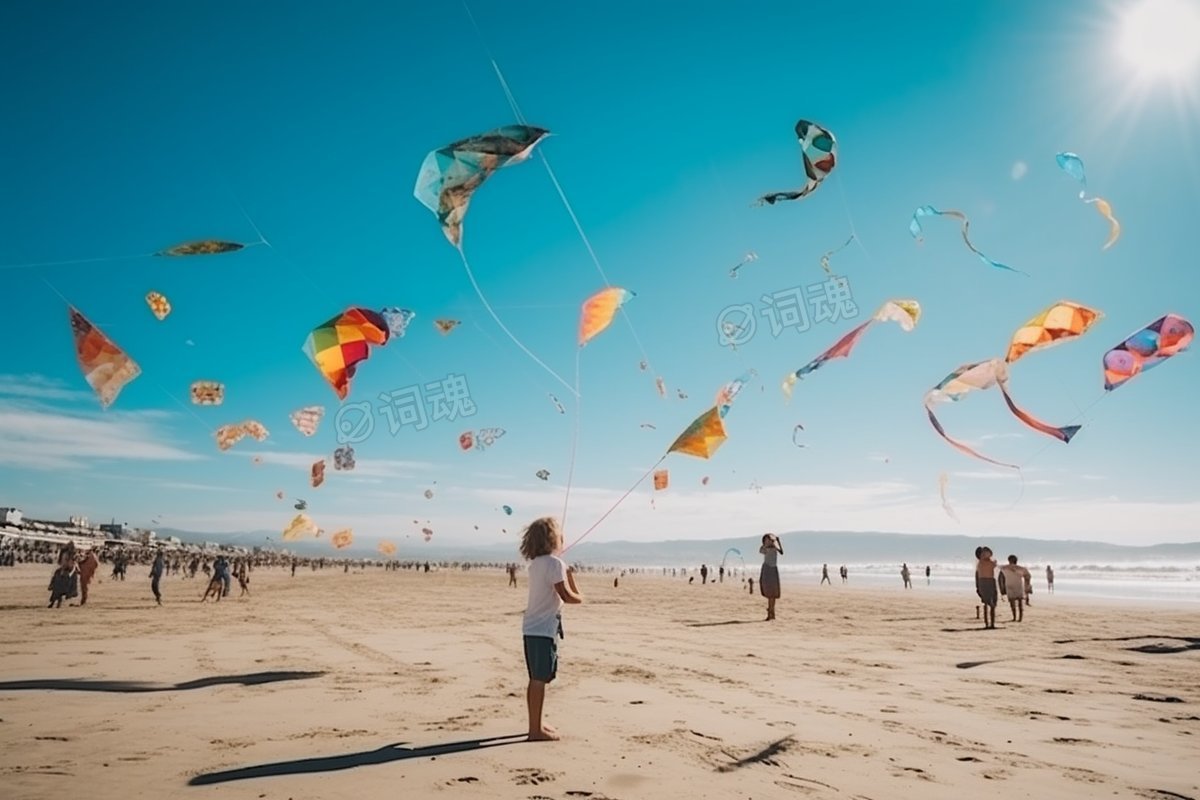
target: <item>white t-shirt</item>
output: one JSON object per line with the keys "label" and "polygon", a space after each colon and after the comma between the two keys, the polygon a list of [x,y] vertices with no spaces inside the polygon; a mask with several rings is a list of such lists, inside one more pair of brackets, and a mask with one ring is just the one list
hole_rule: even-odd
{"label": "white t-shirt", "polygon": [[527,607],[524,614],[522,627],[523,635],[556,638],[559,626],[559,614],[564,603],[555,588],[555,584],[567,581],[566,564],[555,555],[544,555],[533,559],[528,568],[529,594]]}
{"label": "white t-shirt", "polygon": [[1024,566],[1006,564],[1000,568],[1000,572],[1005,576],[1005,582],[1006,596],[1010,599],[1023,599],[1026,595],[1024,583],[1032,578],[1029,572]]}

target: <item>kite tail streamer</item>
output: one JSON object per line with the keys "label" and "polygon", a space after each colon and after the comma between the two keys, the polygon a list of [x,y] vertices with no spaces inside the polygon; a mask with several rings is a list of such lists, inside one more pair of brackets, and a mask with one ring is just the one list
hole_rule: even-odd
{"label": "kite tail streamer", "polygon": [[1112,208],[1108,201],[1098,197],[1090,198],[1085,198],[1082,191],[1080,197],[1085,203],[1094,205],[1100,215],[1106,219],[1110,225],[1110,230],[1109,237],[1102,249],[1107,250],[1116,242],[1120,235],[1121,231],[1121,226],[1119,222],[1113,214]]}
{"label": "kite tail streamer", "polygon": [[927,414],[930,421],[935,430],[942,438],[959,451],[992,464],[1020,471],[1020,466],[998,461],[983,455],[964,444],[955,440],[948,435],[930,408],[926,407]]}
{"label": "kite tail streamer", "polygon": [[523,344],[507,327],[493,309],[478,284],[463,250],[459,248],[459,253],[469,279],[478,297],[492,318],[513,343],[543,369],[577,397],[576,390],[564,379],[547,365]]}
{"label": "kite tail streamer", "polygon": [[565,535],[569,504],[581,427],[581,404],[580,381],[580,371],[582,347],[578,347],[576,352],[575,369],[575,417],[564,501],[563,513],[560,521],[561,529]]}
{"label": "kite tail streamer", "polygon": [[594,530],[624,502],[637,488],[643,482],[664,462],[668,454],[664,454],[661,458],[644,473],[624,494],[572,543],[563,549],[563,554],[580,542]]}
{"label": "kite tail streamer", "polygon": [[1065,443],[1069,443],[1074,435],[1081,429],[1081,425],[1069,425],[1061,427],[1052,426],[1037,419],[1017,406],[1005,388],[1000,386],[1000,390],[1009,409],[1018,419],[1031,428],[1041,433],[1048,435]]}

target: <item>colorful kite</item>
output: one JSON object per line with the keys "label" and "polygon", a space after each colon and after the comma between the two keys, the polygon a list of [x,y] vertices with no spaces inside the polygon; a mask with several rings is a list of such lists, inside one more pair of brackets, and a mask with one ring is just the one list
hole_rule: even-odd
{"label": "colorful kite", "polygon": [[334,533],[331,538],[331,544],[337,549],[344,549],[352,545],[353,541],[353,533],[351,529],[343,529]]}
{"label": "colorful kite", "polygon": [[155,291],[150,291],[145,298],[147,304],[154,315],[159,321],[163,321],[170,313],[172,309],[170,304],[166,297],[160,293]]}
{"label": "colorful kite", "polygon": [[459,325],[462,323],[458,320],[448,319],[436,319],[434,322],[435,328],[443,335],[447,335]]}
{"label": "colorful kite", "polygon": [[1079,431],[1081,426],[1075,425],[1056,427],[1036,419],[1016,406],[1009,393],[1009,377],[1007,365],[1002,359],[991,359],[987,361],[963,365],[950,374],[926,394],[924,404],[931,423],[940,436],[961,452],[997,465],[1015,469],[1019,467],[989,458],[948,436],[933,412],[933,408],[937,403],[950,401],[957,402],[972,390],[984,390],[998,386],[1009,409],[1020,420],[1033,429],[1067,443]]}
{"label": "colorful kite", "polygon": [[369,357],[369,345],[386,345],[390,330],[386,321],[379,313],[360,307],[353,307],[327,321],[313,330],[305,341],[303,349],[338,395],[343,401],[349,393],[350,381],[354,375],[357,365]]}
{"label": "colorful kite", "polygon": [[324,406],[307,406],[290,413],[290,420],[298,432],[307,437],[314,436],[325,412]]}
{"label": "colorful kite", "polygon": [[334,454],[334,467],[336,471],[353,471],[356,465],[354,449],[349,444],[335,449]]}
{"label": "colorful kite", "polygon": [[543,469],[539,469],[535,474],[536,477],[544,481],[548,481],[550,474],[547,470]]}
{"label": "colorful kite", "polygon": [[680,435],[668,449],[668,453],[677,452],[708,460],[724,442],[727,437],[719,408],[714,406],[694,420]]}
{"label": "colorful kite", "polygon": [[462,226],[471,199],[475,191],[500,168],[525,160],[540,141],[550,134],[548,130],[524,125],[511,125],[458,141],[429,153],[421,166],[413,195],[436,215],[446,237],[455,246],[461,248]]}
{"label": "colorful kite", "polygon": [[254,420],[248,420],[241,423],[224,425],[218,428],[215,433],[218,448],[222,451],[227,451],[243,438],[248,435],[258,441],[263,441],[270,435],[264,425]]}
{"label": "colorful kite", "polygon": [[326,461],[322,459],[315,462],[311,465],[310,476],[310,483],[313,488],[317,488],[323,484],[325,475]]}
{"label": "colorful kite", "polygon": [[216,240],[203,240],[183,243],[159,252],[156,255],[174,257],[218,254],[239,251],[246,246],[240,243]]}
{"label": "colorful kite", "polygon": [[738,271],[747,264],[755,261],[759,258],[756,253],[752,251],[745,253],[742,260],[729,271],[729,276],[732,278],[738,278]]}
{"label": "colorful kite", "polygon": [[309,536],[315,536],[319,535],[319,529],[312,519],[305,514],[302,513],[297,515],[283,531],[282,538],[285,541],[294,541]]}
{"label": "colorful kite", "polygon": [[580,347],[586,345],[590,340],[603,331],[610,325],[620,307],[629,300],[636,296],[633,292],[617,287],[610,287],[596,293],[582,304],[579,324],[578,343]]}
{"label": "colorful kite", "polygon": [[385,320],[391,335],[398,338],[404,337],[409,323],[415,318],[416,313],[410,310],[392,307],[388,307],[383,309],[379,312],[381,317]]}
{"label": "colorful kite", "polygon": [[467,431],[459,435],[459,445],[461,450],[465,452],[471,450],[474,446],[474,433],[471,431]]}
{"label": "colorful kite", "polygon": [[832,275],[830,264],[830,258],[844,249],[856,238],[853,232],[850,237],[840,246],[823,254],[820,259],[820,263],[822,268],[827,274]]}
{"label": "colorful kite", "polygon": [[653,474],[653,482],[655,491],[662,491],[667,489],[669,484],[669,470],[661,469],[655,471]]}
{"label": "colorful kite", "polygon": [[796,124],[795,129],[801,148],[806,178],[805,186],[798,190],[770,193],[759,198],[757,205],[765,203],[772,205],[780,201],[797,200],[813,192],[830,173],[836,165],[836,155],[837,147],[835,138],[830,131],[814,123],[800,119]]}
{"label": "colorful kite", "polygon": [[394,555],[396,551],[396,547],[393,543],[386,541],[381,541],[378,546],[378,551],[383,555],[389,558]]}
{"label": "colorful kite", "polygon": [[1098,213],[1108,221],[1110,226],[1109,237],[1102,249],[1107,250],[1118,240],[1122,228],[1114,215],[1110,204],[1101,197],[1087,197],[1087,182],[1083,162],[1078,155],[1068,152],[1056,153],[1056,162],[1061,169],[1082,185],[1079,197],[1085,204],[1095,205]]}
{"label": "colorful kite", "polygon": [[107,408],[114,402],[125,385],[138,377],[141,373],[140,367],[108,337],[77,310],[69,305],[69,318],[73,334],[77,360],[87,382],[98,396],[103,408]]}
{"label": "colorful kite", "polygon": [[1106,352],[1103,358],[1106,391],[1111,391],[1136,376],[1160,364],[1165,360],[1182,352],[1189,347],[1194,337],[1194,327],[1187,319],[1175,314],[1168,314],[1128,337],[1124,342]]}
{"label": "colorful kite", "polygon": [[196,405],[222,405],[224,398],[225,388],[223,384],[215,381],[204,380],[193,382],[190,387],[191,402]]}
{"label": "colorful kite", "polygon": [[790,399],[794,385],[798,380],[820,368],[823,364],[832,359],[849,356],[858,342],[870,326],[877,322],[893,321],[899,324],[903,331],[910,332],[916,327],[921,315],[921,308],[916,300],[888,300],[881,305],[871,319],[855,328],[836,342],[833,346],[793,373],[785,377],[782,387],[784,394]]}
{"label": "colorful kite", "polygon": [[965,245],[985,263],[993,267],[1022,274],[1028,274],[996,261],[986,256],[973,245],[969,238],[969,220],[963,212],[955,210],[940,211],[931,206],[927,205],[916,209],[910,222],[909,230],[911,234],[919,243],[923,241],[921,224],[918,219],[934,215],[951,217],[961,221],[961,234]]}
{"label": "colorful kite", "polygon": [[1013,363],[1031,351],[1043,349],[1084,334],[1097,321],[1103,317],[1102,312],[1068,301],[1059,301],[1030,320],[1014,333],[1007,351],[1005,362]]}

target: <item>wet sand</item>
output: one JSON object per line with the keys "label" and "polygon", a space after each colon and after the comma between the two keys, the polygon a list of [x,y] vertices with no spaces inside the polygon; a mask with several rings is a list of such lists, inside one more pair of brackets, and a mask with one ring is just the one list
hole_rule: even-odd
{"label": "wet sand", "polygon": [[110,798],[485,798],[631,800],[638,798],[955,798],[980,795],[1049,798],[1200,798],[1200,618],[1194,612],[1082,604],[1039,594],[1019,626],[1001,606],[999,630],[985,631],[975,619],[973,596],[955,597],[923,588],[785,587],[776,622],[764,623],[764,602],[733,581],[707,586],[654,577],[579,576],[588,604],[566,609],[559,678],[548,690],[546,718],[564,734],[561,743],[527,743],[520,622],[527,588],[509,589],[503,572],[368,573],[255,571],[251,598],[201,604],[202,580],[164,579],[165,606],[155,607],[144,568],[131,568],[127,582],[94,584],[88,606],[46,610],[49,566],[0,569],[0,794],[8,800],[67,797]]}

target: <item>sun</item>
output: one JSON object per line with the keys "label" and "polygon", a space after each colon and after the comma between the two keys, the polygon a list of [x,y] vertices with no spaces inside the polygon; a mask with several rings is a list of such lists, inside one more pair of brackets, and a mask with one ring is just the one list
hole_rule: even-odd
{"label": "sun", "polygon": [[1142,80],[1166,79],[1176,81],[1193,76],[1200,64],[1200,4],[1193,0],[1142,0],[1127,12],[1121,22],[1118,50]]}

